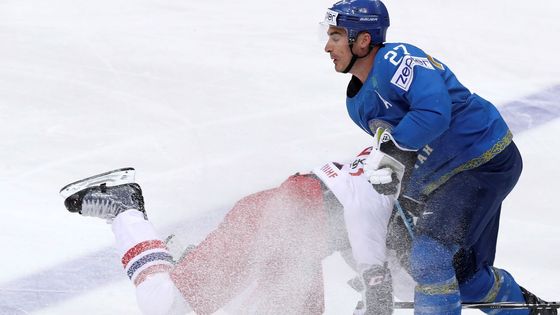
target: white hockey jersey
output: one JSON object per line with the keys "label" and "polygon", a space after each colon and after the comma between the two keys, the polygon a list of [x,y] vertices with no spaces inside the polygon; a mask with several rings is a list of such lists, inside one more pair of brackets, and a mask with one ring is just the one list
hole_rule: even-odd
{"label": "white hockey jersey", "polygon": [[363,163],[372,148],[365,148],[352,162],[343,164],[328,163],[321,167],[314,169],[313,173],[317,175],[334,194],[343,206],[345,223],[353,255],[357,265],[359,273],[375,264],[382,264],[387,260],[386,245],[387,228],[395,200],[393,196],[388,196],[380,194],[374,189],[363,174]]}

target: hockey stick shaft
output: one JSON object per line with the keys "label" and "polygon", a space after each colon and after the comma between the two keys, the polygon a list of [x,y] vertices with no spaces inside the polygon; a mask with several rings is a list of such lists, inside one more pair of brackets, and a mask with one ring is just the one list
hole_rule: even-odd
{"label": "hockey stick shaft", "polygon": [[[462,308],[467,309],[542,309],[560,309],[560,303],[556,302],[552,302],[537,304],[533,304],[510,302],[497,302],[493,303],[462,303]],[[414,302],[395,302],[394,307],[396,309],[414,309]]]}
{"label": "hockey stick shaft", "polygon": [[401,217],[407,229],[409,234],[412,239],[414,238],[414,234],[413,227],[405,214],[403,209],[400,204],[398,200],[395,200],[395,206],[397,209],[398,213]]}

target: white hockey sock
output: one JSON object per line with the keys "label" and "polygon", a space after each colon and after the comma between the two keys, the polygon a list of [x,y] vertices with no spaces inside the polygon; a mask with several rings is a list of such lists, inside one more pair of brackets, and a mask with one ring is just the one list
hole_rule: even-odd
{"label": "white hockey sock", "polygon": [[133,283],[137,286],[145,280],[149,276],[156,273],[169,272],[173,266],[173,260],[166,247],[164,242],[160,239],[151,223],[144,219],[143,214],[139,211],[132,209],[121,213],[113,220],[112,229],[115,235],[118,250],[126,273]]}
{"label": "white hockey sock", "polygon": [[152,315],[169,314],[185,314],[192,310],[170,277],[169,272],[173,267],[172,258],[167,249],[164,242],[160,239],[152,224],[144,218],[143,212],[132,209],[121,213],[113,220],[112,227],[116,240],[116,244],[126,273],[135,285],[138,303],[143,314]]}

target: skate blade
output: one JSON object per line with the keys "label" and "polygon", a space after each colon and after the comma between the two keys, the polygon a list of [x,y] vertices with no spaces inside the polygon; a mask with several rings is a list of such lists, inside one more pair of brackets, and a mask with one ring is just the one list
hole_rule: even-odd
{"label": "skate blade", "polygon": [[131,183],[135,183],[135,169],[130,167],[128,168],[123,168],[114,170],[93,176],[71,183],[63,187],[60,191],[60,195],[65,198],[67,198],[75,193],[87,188],[97,186],[102,184],[106,184],[108,186],[115,186],[123,184]]}

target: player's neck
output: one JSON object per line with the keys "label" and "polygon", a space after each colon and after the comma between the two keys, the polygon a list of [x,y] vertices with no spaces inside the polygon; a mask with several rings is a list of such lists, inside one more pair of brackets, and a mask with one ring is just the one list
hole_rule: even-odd
{"label": "player's neck", "polygon": [[362,83],[364,83],[372,69],[374,62],[376,54],[380,47],[376,45],[367,56],[358,59],[352,68],[350,73],[357,77]]}

